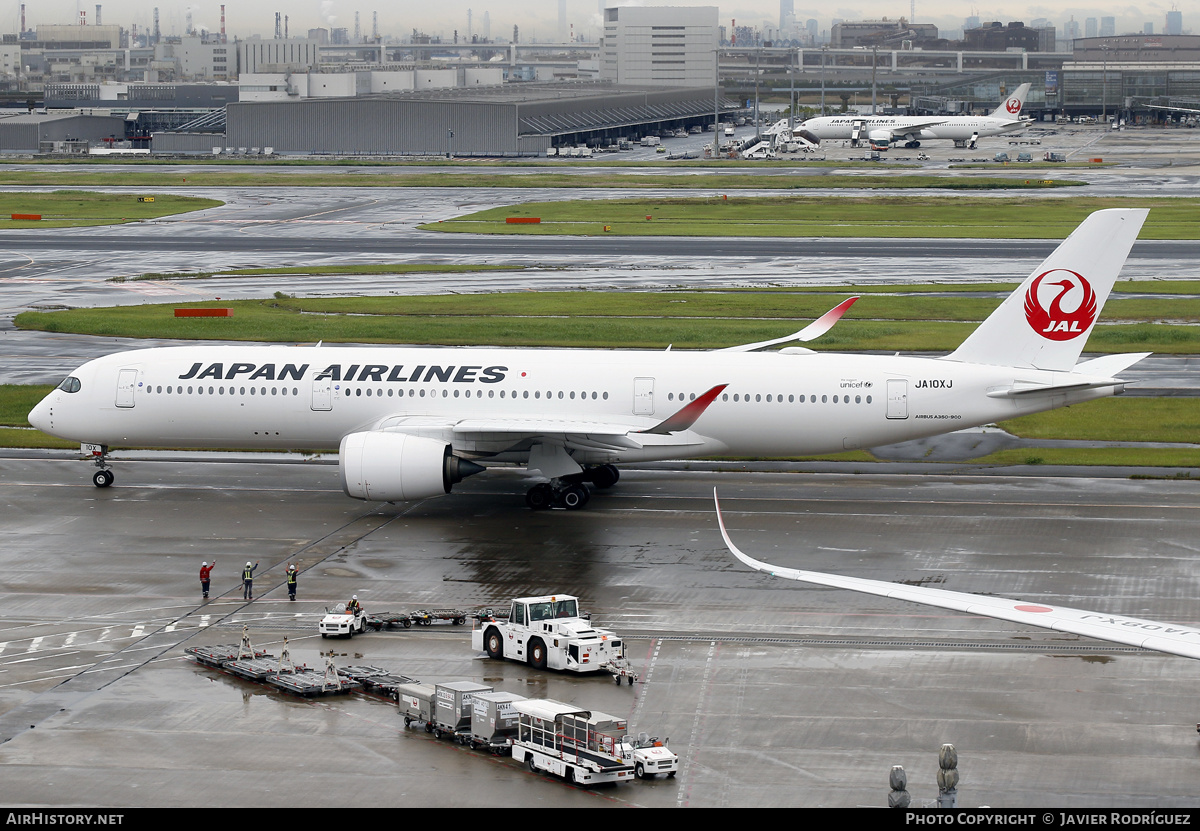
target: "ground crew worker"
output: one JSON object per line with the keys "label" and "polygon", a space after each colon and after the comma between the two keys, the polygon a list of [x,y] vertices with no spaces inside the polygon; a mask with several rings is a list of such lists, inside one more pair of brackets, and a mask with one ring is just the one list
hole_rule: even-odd
{"label": "ground crew worker", "polygon": [[202,562],[202,566],[200,570],[200,579],[202,586],[202,594],[204,599],[209,598],[210,576],[212,570],[215,566],[215,559],[211,565],[206,561]]}
{"label": "ground crew worker", "polygon": [[296,599],[297,579],[298,572],[295,564],[290,564],[286,572],[287,578],[287,587],[289,596],[289,600],[293,601]]}
{"label": "ground crew worker", "polygon": [[242,576],[244,587],[243,600],[253,600],[253,578],[254,572],[258,567],[257,560],[253,565],[247,560]]}
{"label": "ground crew worker", "polygon": [[362,608],[358,600],[357,595],[352,596],[351,601],[346,604],[347,612],[351,614],[357,614]]}

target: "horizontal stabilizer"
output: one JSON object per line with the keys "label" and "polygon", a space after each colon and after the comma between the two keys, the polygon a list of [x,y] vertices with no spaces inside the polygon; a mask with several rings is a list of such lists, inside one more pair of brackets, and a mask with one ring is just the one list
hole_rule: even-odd
{"label": "horizontal stabilizer", "polygon": [[1128,353],[1107,355],[1077,364],[1074,369],[1074,373],[1092,376],[1114,376],[1153,354],[1149,352],[1143,353]]}

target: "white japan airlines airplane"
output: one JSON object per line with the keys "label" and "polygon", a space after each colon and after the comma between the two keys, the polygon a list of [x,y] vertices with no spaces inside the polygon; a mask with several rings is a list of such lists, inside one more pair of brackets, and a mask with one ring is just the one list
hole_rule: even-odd
{"label": "white japan airlines airplane", "polygon": [[1028,121],[1019,117],[1031,85],[1027,83],[1022,85],[988,116],[908,116],[860,115],[850,114],[812,118],[798,125],[793,132],[793,136],[816,146],[824,139],[849,139],[852,146],[858,146],[859,141],[866,138],[872,150],[887,150],[890,145],[903,142],[906,148],[918,148],[922,140],[953,140],[957,147],[967,146],[973,149],[979,138],[999,135],[1026,128]]}
{"label": "white japan airlines airplane", "polygon": [[993,596],[903,585],[888,582],[779,567],[751,558],[734,545],[725,526],[714,488],[717,517],[724,542],[736,558],[751,568],[776,577],[881,596],[1044,628],[1191,658],[1200,658],[1200,629],[1178,625]]}
{"label": "white japan airlines airplane", "polygon": [[109,446],[338,449],[342,487],[350,497],[382,501],[419,499],[449,492],[453,484],[493,463],[523,464],[551,480],[527,491],[528,506],[579,508],[590,498],[586,482],[602,488],[616,484],[618,463],[723,456],[784,456],[822,454],[911,440],[1122,393],[1125,384],[1114,376],[1150,353],[1111,355],[1075,364],[1148,211],[1111,208],[1091,214],[952,355],[936,358],[820,353],[794,346],[766,353],[756,350],[824,334],[854,301],[852,297],[795,335],[728,349],[698,352],[534,349],[199,345],[128,351],[93,360],[80,367],[32,410],[28,421],[46,433],[96,445],[95,485],[106,488],[114,480],[105,458]]}

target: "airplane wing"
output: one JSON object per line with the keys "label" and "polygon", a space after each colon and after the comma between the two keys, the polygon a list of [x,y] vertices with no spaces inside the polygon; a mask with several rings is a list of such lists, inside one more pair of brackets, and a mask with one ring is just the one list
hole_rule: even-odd
{"label": "airplane wing", "polygon": [[909,123],[902,126],[897,126],[891,127],[881,126],[871,127],[871,131],[884,130],[888,132],[894,137],[901,137],[906,135],[918,133],[922,130],[941,125],[946,123],[945,119],[931,119],[923,122]]}
{"label": "airplane wing", "polygon": [[[453,423],[452,430],[456,436],[480,435],[509,435],[537,439],[550,437],[579,436],[594,442],[609,443],[618,448],[636,448],[644,445],[631,436],[650,434],[675,437],[687,432],[717,397],[729,385],[720,383],[686,404],[662,421],[654,423],[649,419],[632,417],[626,422],[577,420],[552,418],[509,418],[463,419]],[[670,440],[667,444],[690,444],[698,442],[680,437],[677,443]],[[660,440],[653,443],[660,445],[664,443]]]}
{"label": "airplane wing", "polygon": [[720,512],[719,501],[714,488],[714,499],[720,529],[726,545],[736,558],[751,568],[777,577],[897,599],[1030,625],[1192,658],[1200,658],[1200,629],[1152,621],[1005,598],[923,587],[905,586],[887,582],[778,567],[752,558],[740,551],[731,540]]}
{"label": "airplane wing", "polygon": [[788,336],[765,341],[714,350],[713,351],[747,352],[760,350],[772,346],[793,341],[810,341],[828,332],[857,300],[859,296],[853,296],[842,302],[802,329]]}

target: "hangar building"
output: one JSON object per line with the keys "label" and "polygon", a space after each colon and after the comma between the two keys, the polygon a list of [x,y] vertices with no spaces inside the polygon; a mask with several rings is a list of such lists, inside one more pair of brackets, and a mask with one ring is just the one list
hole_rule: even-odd
{"label": "hangar building", "polygon": [[[213,146],[273,148],[275,153],[357,155],[423,155],[500,156],[543,155],[548,148],[581,144],[610,144],[622,137],[634,138],[668,129],[711,125],[714,120],[714,91],[710,88],[648,89],[607,84],[570,82],[414,91],[369,96],[272,101],[240,101],[226,106],[226,136],[155,133],[153,143],[155,152],[210,152]],[[735,103],[721,99],[722,112],[735,110]]]}

